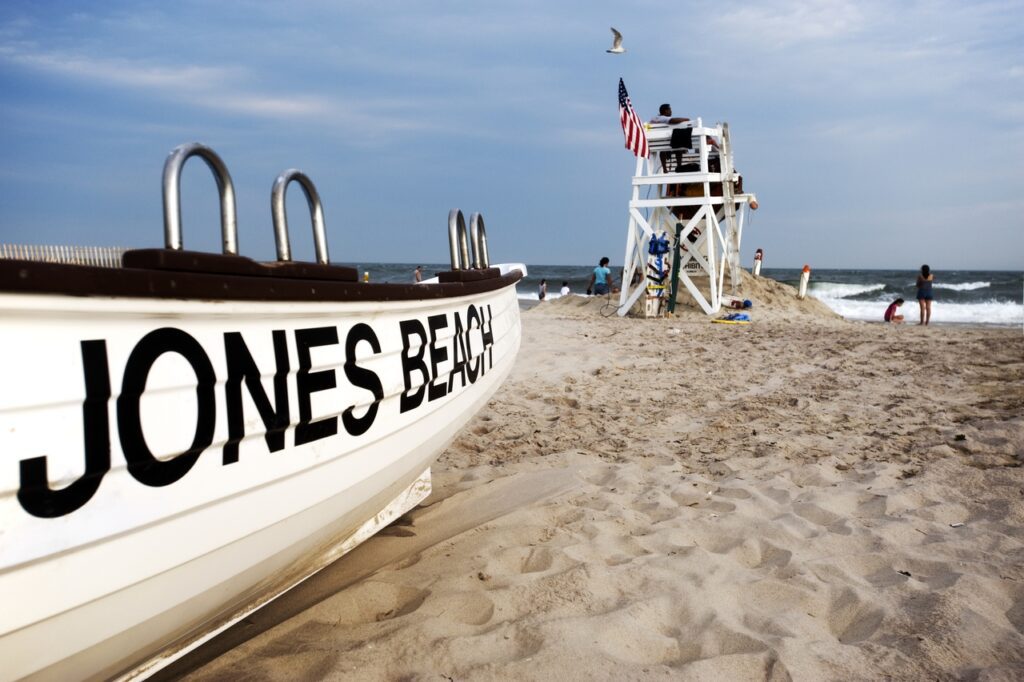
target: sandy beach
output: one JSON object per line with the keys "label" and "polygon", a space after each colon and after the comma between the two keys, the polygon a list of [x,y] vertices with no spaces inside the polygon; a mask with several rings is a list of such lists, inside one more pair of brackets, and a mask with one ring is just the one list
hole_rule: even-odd
{"label": "sandy beach", "polygon": [[752,326],[716,325],[692,310],[670,319],[605,318],[600,300],[570,297],[543,303],[523,313],[523,345],[513,374],[488,406],[462,431],[434,468],[434,493],[427,502],[346,557],[168,670],[162,676],[202,680],[639,680],[1023,679],[1024,663],[1024,341],[1020,329],[898,326],[845,322],[815,301],[797,301],[787,286],[748,281],[744,292],[755,301]]}

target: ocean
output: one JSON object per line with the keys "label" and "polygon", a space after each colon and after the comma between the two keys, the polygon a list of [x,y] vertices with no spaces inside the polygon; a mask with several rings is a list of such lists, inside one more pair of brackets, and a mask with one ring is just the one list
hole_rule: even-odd
{"label": "ocean", "polygon": [[[1011,326],[1024,327],[1024,273],[1011,271],[933,270],[935,277],[932,323]],[[909,322],[917,322],[920,316],[915,298],[917,270],[815,269],[811,274],[809,292],[843,317],[854,320],[880,321],[887,305],[899,296],[907,301],[901,310]],[[529,274],[519,286],[519,297],[522,302],[537,301],[540,279],[547,279],[548,298],[556,298],[564,280],[573,294],[584,294],[594,266],[552,265],[527,265]],[[369,272],[372,282],[412,282],[415,264],[350,263],[361,272]],[[797,287],[801,271],[797,269],[764,268],[762,275]],[[423,264],[424,277],[449,268],[446,264]],[[612,271],[617,276],[622,266],[613,266]]]}

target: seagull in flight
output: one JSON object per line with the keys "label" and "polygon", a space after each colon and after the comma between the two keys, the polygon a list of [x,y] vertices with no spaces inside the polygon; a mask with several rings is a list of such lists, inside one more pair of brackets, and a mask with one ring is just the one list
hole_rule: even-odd
{"label": "seagull in flight", "polygon": [[612,26],[611,31],[613,35],[613,47],[605,51],[608,53],[617,54],[623,54],[626,50],[622,46],[622,34]]}

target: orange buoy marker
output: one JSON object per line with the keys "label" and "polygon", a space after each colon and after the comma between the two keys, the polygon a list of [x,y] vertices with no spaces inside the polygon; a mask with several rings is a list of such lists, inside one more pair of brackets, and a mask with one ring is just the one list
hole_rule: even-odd
{"label": "orange buoy marker", "polygon": [[763,251],[760,247],[755,251],[752,273],[754,277],[759,277],[761,269],[763,256]]}
{"label": "orange buoy marker", "polygon": [[804,299],[806,296],[811,270],[809,266],[805,264],[802,271],[799,286],[798,299]]}

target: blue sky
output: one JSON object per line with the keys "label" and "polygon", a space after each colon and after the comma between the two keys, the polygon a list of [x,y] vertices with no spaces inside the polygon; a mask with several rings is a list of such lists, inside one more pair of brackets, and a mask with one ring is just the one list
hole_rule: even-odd
{"label": "blue sky", "polygon": [[[322,195],[333,261],[446,262],[446,218],[451,206],[484,213],[493,261],[586,265],[605,255],[622,262],[633,159],[624,148],[615,100],[621,75],[641,116],[649,119],[662,101],[672,102],[676,114],[730,123],[738,167],[762,204],[744,234],[743,261],[764,247],[767,266],[916,268],[925,261],[937,269],[1022,269],[1024,256],[1024,2],[1009,2],[565,2],[191,2],[3,2],[0,9],[0,242],[143,246],[163,245],[160,175],[167,152],[193,139],[210,144],[228,164],[237,190],[240,252],[262,260],[274,257],[268,194],[278,172],[296,166],[311,176]],[[218,251],[220,243],[215,185],[197,158],[186,165],[182,187],[185,248]],[[293,249],[299,259],[313,260],[305,201],[294,185],[288,195]],[[625,34],[626,55],[607,55],[611,25]]]}

